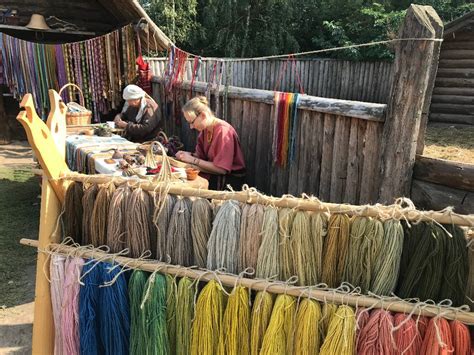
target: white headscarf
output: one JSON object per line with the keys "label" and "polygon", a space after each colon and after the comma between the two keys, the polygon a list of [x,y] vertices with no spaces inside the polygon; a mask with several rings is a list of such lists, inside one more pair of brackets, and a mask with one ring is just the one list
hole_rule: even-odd
{"label": "white headscarf", "polygon": [[145,109],[147,105],[147,102],[145,98],[146,94],[145,91],[136,85],[131,84],[126,86],[123,92],[123,99],[126,100],[123,108],[121,113],[124,113],[129,107],[127,100],[132,100],[141,99],[139,110],[135,118],[136,122],[140,124]]}

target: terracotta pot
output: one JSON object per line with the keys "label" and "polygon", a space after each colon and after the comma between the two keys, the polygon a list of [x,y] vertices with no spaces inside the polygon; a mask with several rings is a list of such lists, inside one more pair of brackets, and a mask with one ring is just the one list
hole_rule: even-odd
{"label": "terracotta pot", "polygon": [[197,177],[199,173],[199,170],[197,169],[191,168],[187,168],[186,170],[187,180],[195,180]]}

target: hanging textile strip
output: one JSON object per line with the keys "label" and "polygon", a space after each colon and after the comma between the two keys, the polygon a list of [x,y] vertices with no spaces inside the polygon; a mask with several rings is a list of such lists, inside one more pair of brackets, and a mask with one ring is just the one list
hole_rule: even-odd
{"label": "hanging textile strip", "polygon": [[96,103],[97,102],[96,97],[96,92],[95,87],[96,81],[95,74],[94,70],[95,66],[93,55],[92,41],[88,41],[84,43],[84,48],[86,55],[86,63],[89,68],[89,84],[90,90],[87,91],[90,92],[91,104],[89,107],[91,107],[94,113],[94,121],[96,121],[97,108]]}
{"label": "hanging textile strip", "polygon": [[300,94],[305,94],[304,89],[302,85],[301,80],[297,66],[296,60],[294,56],[290,54],[289,58],[292,62],[292,70],[297,80],[297,82]]}
{"label": "hanging textile strip", "polygon": [[175,46],[173,45],[172,44],[169,50],[168,61],[167,71],[166,69],[165,74],[166,82],[165,86],[167,91],[169,92],[172,84],[173,73],[175,69]]}
{"label": "hanging textile strip", "polygon": [[212,66],[212,70],[211,67],[208,67],[208,71],[207,75],[208,79],[208,84],[206,88],[205,95],[207,98],[209,103],[211,102],[210,98],[212,85],[213,84],[216,72],[217,65],[217,61],[214,61],[214,63]]}
{"label": "hanging textile strip", "polygon": [[55,51],[57,67],[58,77],[58,89],[65,85],[68,81],[67,76],[67,63],[64,58],[64,53],[61,45],[55,45]]}
{"label": "hanging textile strip", "polygon": [[223,111],[223,117],[225,120],[229,120],[228,113],[228,94],[230,82],[232,77],[233,69],[232,63],[231,63],[227,65],[227,70],[225,78],[225,85],[223,99],[224,106]]}
{"label": "hanging textile strip", "polygon": [[289,134],[290,143],[289,144],[289,157],[290,163],[294,161],[295,160],[296,152],[296,145],[298,130],[298,115],[297,108],[300,97],[299,94],[294,94],[294,98],[291,107],[291,111],[290,116],[291,122]]}
{"label": "hanging textile strip", "polygon": [[194,95],[194,82],[197,76],[197,74],[200,64],[200,57],[195,57],[193,61],[193,66],[191,82],[189,94],[189,99],[191,99]]}
{"label": "hanging textile strip", "polygon": [[220,96],[219,89],[222,82],[222,78],[224,69],[224,62],[220,60],[219,59],[218,64],[216,70],[216,77],[217,79],[213,86],[214,92],[215,105],[215,109],[217,117],[221,117]]}

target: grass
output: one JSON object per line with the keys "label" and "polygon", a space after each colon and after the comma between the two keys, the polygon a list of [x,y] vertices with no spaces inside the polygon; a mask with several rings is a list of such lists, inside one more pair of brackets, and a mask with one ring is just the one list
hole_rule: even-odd
{"label": "grass", "polygon": [[1,284],[0,291],[0,307],[9,307],[33,301],[34,297],[34,286],[36,258],[36,249],[19,245],[20,238],[37,239],[39,223],[40,199],[36,197],[40,192],[39,180],[26,168],[20,168],[0,167],[0,214],[0,280]]}
{"label": "grass", "polygon": [[435,124],[429,124],[427,130],[425,137],[425,147],[423,155],[435,158],[450,160],[466,163],[474,164],[474,126],[463,125]]}

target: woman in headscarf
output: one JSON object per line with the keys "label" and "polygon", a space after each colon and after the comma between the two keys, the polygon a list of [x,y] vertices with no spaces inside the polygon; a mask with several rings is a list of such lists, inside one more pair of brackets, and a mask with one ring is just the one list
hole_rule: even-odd
{"label": "woman in headscarf", "polygon": [[125,137],[134,142],[142,142],[154,139],[157,135],[159,130],[160,112],[157,103],[150,97],[139,87],[135,85],[128,85],[123,92],[123,98],[125,102],[122,112],[115,117],[115,123],[116,127],[125,129]]}
{"label": "woman in headscarf", "polygon": [[234,128],[227,122],[216,117],[209,107],[206,97],[202,96],[191,99],[183,106],[182,111],[185,119],[192,129],[195,129],[200,132],[197,140],[197,144],[194,153],[183,151],[176,152],[176,157],[182,161],[195,165],[201,171],[200,175],[208,179],[210,189],[219,190],[225,189],[227,185],[231,185],[234,190],[239,190],[243,186],[245,175],[245,163],[238,136]]}

